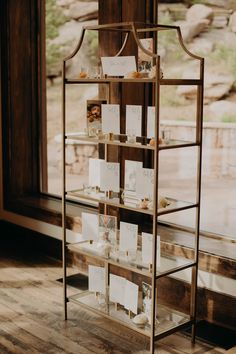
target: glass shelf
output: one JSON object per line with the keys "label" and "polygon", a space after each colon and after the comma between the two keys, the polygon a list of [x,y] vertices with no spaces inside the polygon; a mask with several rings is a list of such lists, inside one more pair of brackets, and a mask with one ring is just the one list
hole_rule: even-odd
{"label": "glass shelf", "polygon": [[[97,143],[113,145],[117,146],[130,147],[134,148],[143,149],[155,150],[155,147],[150,145],[150,141],[151,139],[144,137],[137,137],[135,143],[132,143],[127,140],[127,135],[123,134],[117,135],[114,136],[114,140],[101,139],[96,137],[91,137],[81,134],[82,135],[78,134],[79,135],[74,134],[73,136],[66,136],[66,139],[78,140],[79,141],[91,143]],[[167,141],[159,143],[159,149],[161,150],[174,148],[189,147],[198,145],[198,144],[190,141],[186,141],[171,139]]]}
{"label": "glass shelf", "polygon": [[[65,84],[87,84],[91,83],[96,84],[103,84],[107,83],[107,84],[115,82],[116,83],[154,83],[156,82],[155,78],[124,78],[112,77],[108,77],[106,78],[71,78],[65,79]],[[199,79],[159,79],[160,85],[191,85],[189,86],[198,85],[202,85],[202,81]]]}
{"label": "glass shelf", "polygon": [[[139,206],[139,200],[132,196],[123,198],[121,197],[122,193],[112,193],[111,197],[107,197],[105,192],[97,192],[93,191],[89,192],[85,192],[82,188],[77,190],[74,190],[66,192],[66,195],[69,196],[90,201],[101,203],[112,206],[145,214],[152,215],[154,213],[153,209],[144,209]],[[185,210],[196,207],[198,205],[189,202],[177,200],[172,198],[165,198],[169,204],[164,208],[158,208],[158,216],[178,211]]]}
{"label": "glass shelf", "polygon": [[[120,304],[116,309],[115,304],[111,303],[107,304],[99,304],[98,300],[95,295],[95,294],[87,291],[71,296],[67,299],[84,307],[82,308],[86,308],[115,321],[146,336],[151,337],[151,328],[149,324],[142,327],[136,325],[132,322],[132,318],[130,318],[127,311]],[[169,332],[173,332],[181,327],[191,324],[190,318],[191,317],[185,314],[157,304],[157,321],[155,333],[155,338]]]}
{"label": "glass shelf", "polygon": [[[151,278],[152,274],[150,270],[150,265],[142,262],[141,250],[137,251],[136,255],[129,256],[124,252],[119,251],[117,247],[114,246],[114,250],[109,253],[106,257],[103,252],[99,248],[97,242],[84,241],[77,243],[68,245],[68,249],[73,252],[90,257],[92,257],[96,259],[131,271]],[[157,267],[156,276],[158,278],[189,268],[195,265],[195,263],[193,260],[182,257],[162,255],[160,261],[160,267]]]}

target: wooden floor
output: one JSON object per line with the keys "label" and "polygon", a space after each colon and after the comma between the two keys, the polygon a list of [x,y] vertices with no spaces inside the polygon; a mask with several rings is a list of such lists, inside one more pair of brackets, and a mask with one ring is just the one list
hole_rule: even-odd
{"label": "wooden floor", "polygon": [[[61,265],[54,260],[38,254],[24,255],[13,248],[10,250],[0,249],[0,354],[18,353],[25,354],[44,353],[42,354],[62,353],[69,354],[108,353],[112,354],[127,353],[148,354],[149,343],[143,337],[103,318],[86,311],[75,304],[69,304],[68,322],[63,320],[62,294],[62,286],[56,279],[62,277]],[[162,354],[172,354],[176,353],[189,354],[220,354],[224,353],[231,354],[236,353],[236,348],[227,351],[197,342],[195,346],[191,345],[190,339],[180,334],[175,334],[158,342],[155,353]]]}

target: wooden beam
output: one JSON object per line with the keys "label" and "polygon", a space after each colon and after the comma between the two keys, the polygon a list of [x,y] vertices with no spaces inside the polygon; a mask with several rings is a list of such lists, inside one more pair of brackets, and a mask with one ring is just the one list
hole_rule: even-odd
{"label": "wooden beam", "polygon": [[[198,293],[197,297],[198,305],[198,310],[197,317],[209,321],[209,322],[219,324],[229,328],[235,328],[236,308],[236,297],[231,296],[224,294],[218,293],[208,289],[204,288],[198,288]],[[184,311],[182,312],[188,313],[190,304],[190,286],[188,283],[172,278],[166,277],[158,280],[157,286],[158,288],[158,298],[161,303],[165,305],[172,306],[177,310]]]}
{"label": "wooden beam", "polygon": [[0,30],[1,34],[1,55],[4,60],[1,64],[2,78],[3,126],[3,141],[4,201],[6,206],[9,201],[17,197],[28,193],[39,192],[39,160],[38,137],[39,131],[38,127],[39,117],[38,86],[38,23],[37,12],[38,0],[25,0],[19,1],[10,0],[1,2],[1,9],[0,20],[1,26]]}

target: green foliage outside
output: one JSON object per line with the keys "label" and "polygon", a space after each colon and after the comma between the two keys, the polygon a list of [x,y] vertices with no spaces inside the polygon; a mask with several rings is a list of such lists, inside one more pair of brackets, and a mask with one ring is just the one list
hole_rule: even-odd
{"label": "green foliage outside", "polygon": [[208,3],[207,0],[191,0],[187,2],[191,5],[198,4],[207,4]]}
{"label": "green foliage outside", "polygon": [[61,60],[65,53],[61,46],[51,43],[51,40],[57,37],[59,33],[58,28],[65,23],[67,19],[61,10],[56,4],[56,0],[46,0],[46,58],[47,76],[55,74],[58,74],[60,70]]}
{"label": "green foliage outside", "polygon": [[225,123],[236,123],[236,116],[232,115],[226,115],[222,117],[221,121]]}
{"label": "green foliage outside", "polygon": [[[159,49],[164,49],[166,53],[165,62],[171,65],[176,62],[180,63],[185,53],[181,47],[178,39],[176,30],[167,30],[163,31],[158,32],[158,41]],[[173,20],[170,14],[169,13],[165,13],[161,18],[161,19],[160,23],[164,25],[171,25],[173,24]]]}
{"label": "green foliage outside", "polygon": [[86,48],[86,54],[89,60],[91,65],[94,66],[98,65],[98,31],[89,31],[87,32],[86,41],[87,39]]}
{"label": "green foliage outside", "polygon": [[[68,43],[65,43],[65,45],[59,45],[51,42],[59,35],[59,27],[69,20],[63,13],[59,6],[56,4],[56,0],[46,0],[46,60],[47,76],[56,76],[60,74],[61,66],[61,62],[64,57],[71,51],[72,42]],[[98,55],[98,35],[96,31],[88,31],[88,32],[85,38],[84,49],[85,47],[85,54],[89,61],[92,66],[98,65],[97,61]]]}
{"label": "green foliage outside", "polygon": [[62,25],[66,22],[67,19],[61,10],[56,4],[56,0],[46,0],[46,38],[49,39],[53,39],[57,37],[59,32],[58,31],[58,27]]}
{"label": "green foliage outside", "polygon": [[176,107],[186,106],[188,103],[187,99],[183,96],[180,95],[176,93],[177,87],[175,86],[163,86],[162,85],[160,94],[161,96],[161,105],[165,106]]}
{"label": "green foliage outside", "polygon": [[234,48],[223,46],[225,45],[221,44],[219,45],[218,45],[214,51],[214,52],[209,55],[209,58],[212,63],[222,67],[226,68],[229,73],[233,75],[233,76],[236,81],[236,52]]}

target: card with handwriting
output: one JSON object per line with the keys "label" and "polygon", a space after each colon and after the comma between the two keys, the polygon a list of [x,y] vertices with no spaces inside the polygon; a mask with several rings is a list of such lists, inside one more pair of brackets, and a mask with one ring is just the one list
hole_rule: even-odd
{"label": "card with handwriting", "polygon": [[144,168],[140,168],[142,169],[137,170],[136,181],[136,193],[137,197],[141,199],[146,198],[150,199],[148,200],[153,200],[154,182],[154,169]]}
{"label": "card with handwriting", "polygon": [[118,56],[116,57],[101,57],[102,68],[103,72],[104,75],[113,76],[124,76],[129,73],[135,71],[137,71],[137,67],[136,63],[135,56]]}
{"label": "card with handwriting", "polygon": [[104,161],[103,159],[99,159],[89,158],[89,186],[92,187],[96,187],[96,186],[100,187],[100,177],[101,163],[105,162]]}
{"label": "card with handwriting", "polygon": [[142,132],[142,106],[138,105],[126,105],[126,134],[130,136],[136,136],[140,137],[142,135],[141,130]]}
{"label": "card with handwriting", "polygon": [[135,192],[136,190],[136,177],[137,171],[138,169],[143,167],[143,163],[138,161],[126,160],[125,161],[125,190]]}
{"label": "card with handwriting", "polygon": [[82,212],[82,236],[83,240],[97,240],[99,236],[99,219],[97,214],[88,213]]}
{"label": "card with handwriting", "polygon": [[93,266],[94,265],[90,265],[88,266],[89,284],[89,291],[94,292],[98,292],[104,294],[105,294],[105,290],[106,286],[105,281],[105,268],[101,267]]}
{"label": "card with handwriting", "polygon": [[135,251],[137,250],[138,232],[138,225],[124,222],[120,222],[120,240],[119,247],[120,251]]}
{"label": "card with handwriting", "polygon": [[[152,259],[153,241],[153,235],[148,233],[144,233],[143,231],[142,236],[142,261],[143,263],[148,265],[152,264]],[[157,243],[156,265],[158,269],[160,266],[161,253],[160,250],[160,237],[161,236],[157,235]]]}
{"label": "card with handwriting", "polygon": [[155,107],[151,106],[148,106],[147,111],[147,138],[154,138],[155,136]]}
{"label": "card with handwriting", "polygon": [[105,133],[109,133],[120,134],[120,105],[118,104],[102,104],[102,132]]}
{"label": "card with handwriting", "polygon": [[138,308],[138,298],[139,286],[134,283],[127,280],[126,281],[124,297],[124,304],[125,308],[131,311],[132,313],[137,314]]}
{"label": "card with handwriting", "polygon": [[119,192],[120,190],[120,163],[106,162],[104,161],[101,166],[100,182],[101,181],[100,187],[102,191],[108,191]]}
{"label": "card with handwriting", "polygon": [[111,302],[118,303],[122,305],[124,305],[124,298],[126,282],[126,279],[122,277],[112,274],[110,274],[110,284],[109,290],[110,288],[109,296],[110,294],[109,298]]}

